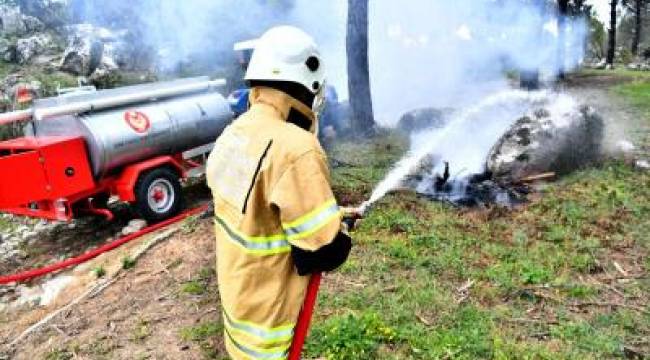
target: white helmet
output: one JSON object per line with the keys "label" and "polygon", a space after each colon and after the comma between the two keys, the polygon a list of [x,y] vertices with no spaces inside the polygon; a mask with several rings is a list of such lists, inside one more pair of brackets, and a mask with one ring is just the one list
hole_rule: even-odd
{"label": "white helmet", "polygon": [[300,84],[317,96],[321,94],[325,80],[325,74],[319,51],[313,38],[303,31],[293,26],[279,26],[270,29],[255,42],[255,49],[252,55],[245,78],[245,80],[281,81],[292,82]]}

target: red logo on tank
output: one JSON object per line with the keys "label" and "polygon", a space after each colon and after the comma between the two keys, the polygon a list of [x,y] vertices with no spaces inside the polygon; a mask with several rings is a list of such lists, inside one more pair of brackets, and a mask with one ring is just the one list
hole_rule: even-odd
{"label": "red logo on tank", "polygon": [[149,130],[151,125],[149,119],[147,115],[139,111],[128,111],[124,113],[124,118],[127,124],[136,132],[140,134],[145,134]]}

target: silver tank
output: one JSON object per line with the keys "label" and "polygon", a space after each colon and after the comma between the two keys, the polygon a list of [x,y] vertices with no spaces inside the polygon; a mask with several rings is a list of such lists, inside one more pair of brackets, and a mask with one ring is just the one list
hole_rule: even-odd
{"label": "silver tank", "polygon": [[[101,178],[126,165],[161,155],[177,154],[196,147],[214,142],[226,126],[231,122],[233,117],[227,100],[217,92],[209,91],[161,100],[155,99],[147,103],[129,105],[81,115],[64,115],[41,121],[34,121],[34,136],[50,136],[54,135],[83,136],[86,141],[93,173],[96,178]],[[142,114],[148,119],[149,125],[146,131],[139,132],[126,122],[127,114]],[[142,120],[142,115],[137,116]]]}

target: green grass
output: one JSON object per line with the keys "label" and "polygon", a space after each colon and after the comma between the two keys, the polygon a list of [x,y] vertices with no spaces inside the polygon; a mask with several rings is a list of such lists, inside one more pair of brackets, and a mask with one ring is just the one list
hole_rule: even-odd
{"label": "green grass", "polygon": [[216,275],[215,269],[211,267],[204,267],[199,270],[197,277],[193,279],[182,284],[180,289],[181,293],[198,296],[206,294],[209,290],[210,282],[215,279]]}
{"label": "green grass", "polygon": [[213,322],[205,322],[196,326],[184,328],[180,332],[181,340],[195,342],[201,349],[204,358],[209,359],[225,359],[222,354],[217,353],[215,341],[223,335],[223,324],[220,322]]}
{"label": "green grass", "polygon": [[134,268],[136,266],[137,262],[136,260],[130,257],[126,256],[122,258],[122,269],[127,270]]}
{"label": "green grass", "polygon": [[216,322],[207,322],[196,326],[192,327],[185,328],[181,330],[181,338],[186,341],[201,341],[206,340],[214,336],[221,335],[223,328],[223,324]]}
{"label": "green grass", "polygon": [[93,267],[92,271],[96,278],[101,278],[105,276],[106,275],[106,271],[103,266],[98,266],[94,268]]}
{"label": "green grass", "polygon": [[613,70],[586,69],[581,70],[579,73],[580,75],[591,76],[614,76],[624,80],[637,79],[635,80],[646,79],[650,80],[650,72],[646,71],[638,71],[626,69],[623,65],[619,65]]}
{"label": "green grass", "polygon": [[642,81],[640,79],[633,82],[620,85],[617,86],[613,89],[615,93],[627,99],[630,104],[645,113],[647,119],[650,119],[650,75]]}
{"label": "green grass", "polygon": [[202,295],[206,293],[207,289],[205,284],[199,281],[191,281],[187,282],[181,286],[181,292],[191,295]]}
{"label": "green grass", "polygon": [[[611,163],[598,168],[581,171],[565,178],[545,190],[541,198],[518,210],[463,211],[406,193],[390,195],[378,203],[354,234],[355,246],[350,259],[333,279],[324,279],[332,285],[320,293],[319,308],[306,350],[310,357],[324,356],[328,359],[550,359],[623,357],[625,348],[634,348],[650,357],[650,310],[647,299],[650,294],[648,280],[639,279],[621,283],[602,280],[617,273],[612,258],[631,273],[650,271],[650,173],[637,171],[622,163]],[[335,192],[344,205],[354,205],[365,198],[405,148],[403,139],[391,136],[381,138],[374,144],[345,144],[334,150],[333,180]],[[631,303],[632,308],[587,305],[599,302]],[[472,283],[468,291],[458,291],[469,279]]]}
{"label": "green grass", "polygon": [[74,358],[74,354],[64,349],[52,349],[47,355],[46,353],[45,359],[48,360],[69,360]]}

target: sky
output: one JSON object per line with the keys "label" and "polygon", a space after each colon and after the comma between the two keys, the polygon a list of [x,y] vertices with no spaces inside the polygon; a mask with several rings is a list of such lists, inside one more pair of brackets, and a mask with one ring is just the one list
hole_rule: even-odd
{"label": "sky", "polygon": [[587,4],[593,5],[598,17],[600,20],[602,22],[607,26],[609,19],[609,14],[610,0],[587,0]]}

